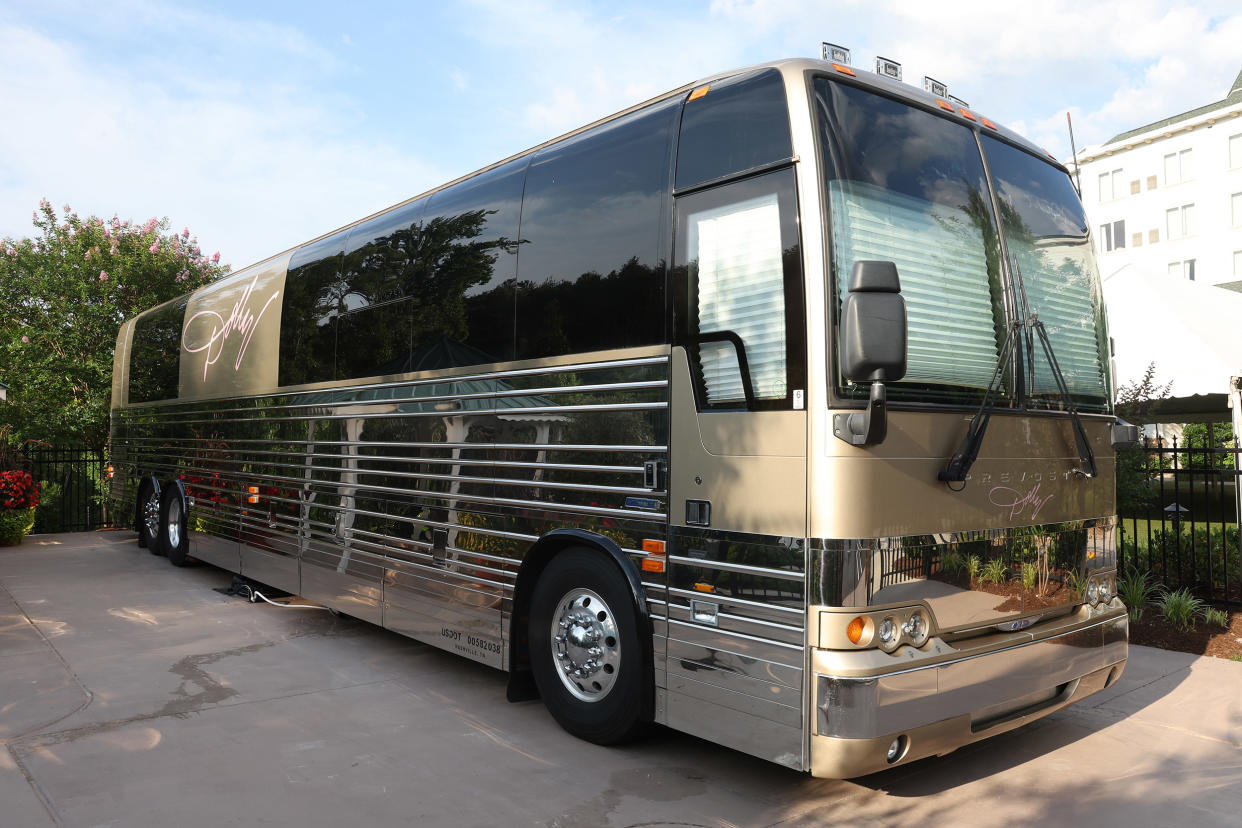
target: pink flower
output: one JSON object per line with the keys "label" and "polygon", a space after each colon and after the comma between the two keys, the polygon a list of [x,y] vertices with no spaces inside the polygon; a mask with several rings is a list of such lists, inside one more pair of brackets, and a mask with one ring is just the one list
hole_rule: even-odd
{"label": "pink flower", "polygon": [[30,342],[29,337],[24,335],[22,338],[22,343],[27,344]]}
{"label": "pink flower", "polygon": [[88,260],[91,258],[91,251],[89,248],[85,253],[85,259]]}
{"label": "pink flower", "polygon": [[5,252],[11,257],[15,257],[18,255],[16,250],[12,248],[10,248]]}
{"label": "pink flower", "polygon": [[213,264],[218,264],[220,259],[220,254],[218,251],[212,254],[211,260]]}
{"label": "pink flower", "polygon": [[156,227],[158,223],[156,218],[152,217],[146,223],[143,227],[143,234],[152,232]]}
{"label": "pink flower", "polygon": [[118,217],[114,215],[111,223],[113,230],[119,230],[121,226],[121,223]]}
{"label": "pink flower", "polygon": [[107,238],[111,238],[111,229],[107,227],[104,227],[104,236]]}
{"label": "pink flower", "polygon": [[71,208],[70,205],[66,204],[63,206],[63,210],[66,214],[67,213],[71,212]]}
{"label": "pink flower", "polygon": [[101,270],[98,278],[101,281],[106,281],[108,278],[106,271]]}
{"label": "pink flower", "polygon": [[149,253],[155,254],[159,252],[160,247],[160,243],[158,239],[149,247]]}
{"label": "pink flower", "polygon": [[188,230],[188,226],[183,228],[182,235],[183,237],[188,238],[190,234],[190,231]]}

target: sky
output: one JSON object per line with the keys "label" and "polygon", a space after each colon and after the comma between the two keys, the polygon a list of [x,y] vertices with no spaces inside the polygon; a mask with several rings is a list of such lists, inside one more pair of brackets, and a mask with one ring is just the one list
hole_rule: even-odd
{"label": "sky", "polygon": [[1089,0],[896,2],[892,0],[627,0],[454,0],[375,3],[263,2],[0,0],[0,238],[32,235],[31,213],[43,197],[81,213],[135,220],[167,216],[173,229],[189,226],[203,247],[238,269],[644,99],[718,71],[785,57],[818,57],[822,40],[849,47],[856,67],[872,69],[877,54],[901,62],[907,83],[934,76],[977,111],[1025,135],[1063,159],[1071,157],[1065,114],[1071,112],[1079,150],[1118,133],[1223,98],[1242,66],[1242,5],[1235,0]]}

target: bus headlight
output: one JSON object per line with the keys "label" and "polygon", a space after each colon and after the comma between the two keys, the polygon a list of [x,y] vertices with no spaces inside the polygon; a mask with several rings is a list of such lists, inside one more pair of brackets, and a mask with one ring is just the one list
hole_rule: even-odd
{"label": "bus headlight", "polygon": [[1099,602],[1100,590],[1100,582],[1094,578],[1091,578],[1088,583],[1086,593],[1087,600],[1089,604],[1094,605]]}
{"label": "bus headlight", "polygon": [[911,614],[903,625],[902,630],[904,636],[909,643],[916,647],[922,646],[927,641],[929,630],[929,625],[921,612],[916,610]]}
{"label": "bus headlight", "polygon": [[885,649],[893,649],[897,644],[899,639],[897,621],[891,616],[883,619],[878,628],[878,636],[881,646]]}

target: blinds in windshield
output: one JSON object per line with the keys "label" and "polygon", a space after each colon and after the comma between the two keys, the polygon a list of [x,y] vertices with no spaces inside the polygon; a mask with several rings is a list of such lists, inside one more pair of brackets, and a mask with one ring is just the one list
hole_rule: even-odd
{"label": "blinds in windshield", "polygon": [[[908,368],[904,380],[889,384],[889,398],[952,402],[975,401],[986,389],[996,367],[1005,329],[997,238],[980,150],[970,129],[909,105],[821,77],[815,84],[820,145],[825,148],[824,165],[830,215],[832,263],[837,302],[843,301],[855,261],[886,260],[896,264],[908,315]],[[841,382],[841,394],[860,396],[866,388]]]}
{"label": "blinds in windshield", "polygon": [[[1067,175],[1049,164],[1010,145],[985,136],[984,144],[1001,208],[1002,228],[1011,257],[1017,262],[1030,309],[1044,324],[1068,389],[1077,403],[1104,408],[1108,397],[1103,309],[1085,216]],[[1032,358],[1033,374],[1027,394],[1055,406],[1061,404],[1060,395],[1049,362],[1038,345]]]}
{"label": "blinds in windshield", "polygon": [[997,364],[998,350],[983,233],[954,208],[903,195],[868,184],[837,180],[829,183],[835,265],[842,302],[853,263],[862,260],[886,260],[896,263],[908,314],[908,366],[905,381],[986,389]]}

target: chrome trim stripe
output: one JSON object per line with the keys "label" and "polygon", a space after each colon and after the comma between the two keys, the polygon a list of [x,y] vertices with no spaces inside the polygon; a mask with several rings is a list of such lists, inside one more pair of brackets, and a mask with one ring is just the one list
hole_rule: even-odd
{"label": "chrome trim stripe", "polygon": [[[773,639],[768,639],[731,631],[712,630],[712,632],[718,634],[720,638],[738,639],[775,646],[797,652],[801,654],[806,652],[808,648],[803,644],[793,644]],[[735,654],[759,661],[763,661],[794,669],[803,669],[804,659],[800,656],[797,664],[786,664],[779,662],[770,662],[766,659],[759,658],[750,653],[729,651]],[[705,629],[702,625],[669,617],[668,621],[670,625],[674,624],[701,632]],[[697,642],[679,638],[675,640],[670,630],[669,639],[690,646],[705,646]],[[752,619],[740,619],[748,622]]]}
{"label": "chrome trim stripe", "polygon": [[769,577],[802,583],[806,579],[803,573],[715,561],[714,560],[668,555],[668,560],[676,563],[700,568],[721,570]]}

